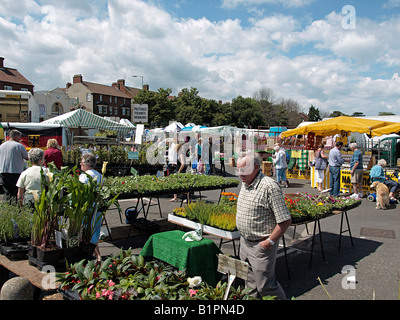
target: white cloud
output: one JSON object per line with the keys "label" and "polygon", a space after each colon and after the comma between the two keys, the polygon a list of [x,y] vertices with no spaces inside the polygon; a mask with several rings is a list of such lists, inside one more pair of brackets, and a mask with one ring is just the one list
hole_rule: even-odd
{"label": "white cloud", "polygon": [[316,0],[223,0],[223,7],[229,8],[233,8],[239,6],[239,5],[250,6],[264,4],[271,4],[275,5],[279,4],[284,6],[287,7],[295,7],[295,8],[307,6],[314,2]]}
{"label": "white cloud", "polygon": [[[238,95],[250,96],[263,87],[272,89],[278,97],[297,100],[307,111],[311,104],[325,111],[340,110],[349,114],[358,111],[373,115],[377,114],[377,105],[400,113],[399,88],[399,75],[389,67],[400,67],[400,44],[397,40],[400,29],[400,19],[395,17],[380,23],[358,17],[356,30],[344,30],[341,25],[343,15],[334,12],[303,27],[295,17],[282,14],[274,14],[250,20],[250,26],[244,27],[238,18],[210,22],[207,18],[197,19],[178,19],[156,6],[139,0],[111,0],[98,6],[93,2],[74,1],[70,4],[46,0],[41,8],[35,1],[27,1],[27,6],[18,11],[11,1],[6,0],[6,14],[0,13],[0,42],[9,44],[1,49],[6,66],[16,67],[34,83],[36,90],[51,89],[71,81],[74,74],[82,73],[84,80],[108,84],[124,77],[128,85],[140,87],[138,79],[133,79],[132,75],[142,75],[152,91],[161,88],[172,88],[175,95],[184,87],[197,87],[201,96],[211,99],[230,101]],[[231,1],[223,2],[236,6],[240,4],[253,5],[259,1]],[[286,5],[308,5],[311,1],[288,1]]]}

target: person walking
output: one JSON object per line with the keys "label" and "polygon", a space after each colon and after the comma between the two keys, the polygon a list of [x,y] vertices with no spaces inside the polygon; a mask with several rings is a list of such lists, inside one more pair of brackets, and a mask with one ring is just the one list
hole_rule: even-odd
{"label": "person walking", "polygon": [[363,158],[362,153],[359,149],[357,143],[350,143],[349,147],[353,152],[353,154],[350,162],[351,178],[351,182],[353,187],[353,191],[354,193],[349,197],[356,199],[362,198],[363,196],[362,186],[363,182]]}
{"label": "person walking", "polygon": [[286,175],[287,167],[287,158],[285,150],[280,147],[279,145],[275,145],[274,149],[276,153],[275,152],[275,157],[273,161],[275,165],[276,173],[276,179],[278,183],[287,188],[289,185]]}
{"label": "person walking", "polygon": [[287,299],[284,291],[280,284],[276,281],[275,268],[279,240],[291,224],[291,217],[288,209],[286,205],[282,191],[278,183],[271,178],[264,175],[260,170],[261,162],[259,155],[252,152],[247,152],[239,156],[237,163],[238,173],[242,183],[237,202],[236,224],[240,234],[240,259],[248,263],[250,267],[246,283],[246,287],[254,289],[251,294],[256,297],[260,297],[270,295],[282,300]]}
{"label": "person walking", "polygon": [[344,161],[340,151],[343,146],[343,142],[342,141],[338,141],[333,149],[330,150],[329,155],[329,162],[330,184],[330,195],[335,197],[339,196],[340,192],[340,169]]}
{"label": "person walking", "polygon": [[10,139],[0,145],[0,176],[2,180],[4,193],[5,193],[5,199],[12,201],[17,199],[18,188],[16,184],[21,174],[24,169],[25,160],[29,160],[28,153],[24,146],[20,142],[22,135],[20,131],[16,130],[10,130]]}

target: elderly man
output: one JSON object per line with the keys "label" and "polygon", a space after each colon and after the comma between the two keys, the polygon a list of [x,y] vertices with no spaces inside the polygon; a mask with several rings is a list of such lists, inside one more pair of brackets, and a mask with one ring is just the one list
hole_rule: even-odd
{"label": "elderly man", "polygon": [[240,259],[249,263],[250,269],[246,283],[246,286],[254,289],[254,296],[275,296],[279,299],[285,300],[286,296],[280,284],[276,281],[275,272],[275,266],[279,239],[285,232],[291,223],[291,217],[287,207],[280,187],[277,182],[263,174],[260,170],[261,161],[259,155],[249,152],[240,156],[237,162],[238,173],[242,181],[242,184],[238,199],[237,205],[236,224],[241,236],[240,241]]}
{"label": "elderly man", "polygon": [[3,187],[6,199],[11,199],[16,200],[18,191],[16,184],[21,174],[24,169],[24,160],[28,160],[28,154],[24,146],[20,142],[22,136],[20,131],[16,130],[11,130],[10,135],[10,139],[2,144],[1,143],[0,150],[0,175],[2,179],[3,183]]}

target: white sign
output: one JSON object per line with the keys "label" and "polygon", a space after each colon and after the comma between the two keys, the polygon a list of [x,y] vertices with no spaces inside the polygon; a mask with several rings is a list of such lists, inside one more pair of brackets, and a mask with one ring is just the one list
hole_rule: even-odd
{"label": "white sign", "polygon": [[142,136],[144,132],[144,125],[142,124],[138,124],[136,128],[135,137],[135,144],[141,144],[142,142]]}
{"label": "white sign", "polygon": [[148,121],[148,105],[146,104],[133,104],[133,108],[132,121],[134,123],[147,123]]}

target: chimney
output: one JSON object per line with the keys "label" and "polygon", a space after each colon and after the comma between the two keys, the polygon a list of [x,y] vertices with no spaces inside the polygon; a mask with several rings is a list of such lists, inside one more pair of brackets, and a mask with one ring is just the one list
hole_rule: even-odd
{"label": "chimney", "polygon": [[126,93],[125,80],[126,79],[118,79],[117,81],[118,85],[119,86],[117,86],[120,91]]}
{"label": "chimney", "polygon": [[112,87],[116,87],[115,88],[119,89],[119,86],[117,82],[113,82],[112,85]]}
{"label": "chimney", "polygon": [[149,85],[148,84],[144,84],[143,86],[143,90],[145,91],[149,91]]}
{"label": "chimney", "polygon": [[67,82],[66,85],[66,89],[69,89],[71,87],[71,83],[69,82]]}
{"label": "chimney", "polygon": [[4,63],[4,57],[0,57],[0,68],[4,68],[3,61]]}
{"label": "chimney", "polygon": [[82,83],[83,79],[81,74],[77,74],[79,75],[74,75],[73,80],[74,85],[76,83]]}

